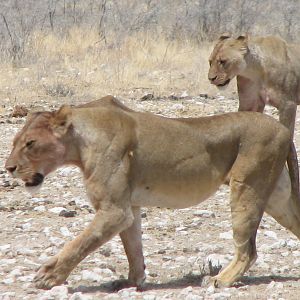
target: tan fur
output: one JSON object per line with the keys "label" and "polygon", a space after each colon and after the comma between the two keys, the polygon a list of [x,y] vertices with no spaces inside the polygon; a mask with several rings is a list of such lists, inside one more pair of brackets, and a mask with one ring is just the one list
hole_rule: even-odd
{"label": "tan fur", "polygon": [[[231,191],[231,202],[235,256],[231,264],[213,279],[215,285],[231,285],[249,268],[256,258],[255,235],[261,218],[266,209],[282,224],[300,238],[300,204],[291,197],[289,177],[284,167],[288,151],[289,132],[286,128],[270,117],[257,113],[241,112],[209,117],[189,119],[170,119],[148,113],[135,112],[127,108],[111,96],[76,108],[62,107],[59,111],[39,113],[29,118],[23,129],[17,134],[12,151],[6,163],[6,167],[13,175],[22,179],[30,184],[42,184],[35,178],[41,178],[61,165],[74,164],[81,168],[88,196],[96,212],[93,221],[76,239],[66,244],[61,252],[40,268],[35,279],[36,287],[47,288],[63,283],[70,273],[83,258],[119,233],[129,262],[129,283],[140,286],[145,279],[144,264],[141,237],[141,225],[140,206],[154,206],[174,208],[183,208],[195,205],[213,195],[220,185],[229,180]],[[280,175],[281,176],[275,190],[273,190]],[[280,201],[280,209],[276,209]]]}
{"label": "tan fur", "polygon": [[[294,133],[295,120],[297,105],[300,104],[300,45],[290,44],[278,37],[273,36],[259,37],[255,37],[241,36],[235,39],[226,34],[221,36],[219,40],[216,44],[209,58],[210,66],[208,77],[211,83],[219,87],[227,86],[231,79],[237,76],[237,86],[239,97],[239,111],[254,111],[263,112],[265,105],[269,104],[279,109],[279,114],[280,122],[290,129],[292,138]],[[297,156],[294,144],[292,143],[289,155],[288,162],[289,167],[292,178],[292,185],[293,189],[299,196],[299,174]]]}

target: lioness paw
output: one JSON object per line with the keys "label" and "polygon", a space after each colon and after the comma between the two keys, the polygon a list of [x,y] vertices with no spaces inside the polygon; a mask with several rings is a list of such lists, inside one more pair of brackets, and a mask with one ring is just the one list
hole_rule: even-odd
{"label": "lioness paw", "polygon": [[36,287],[42,289],[50,289],[54,286],[62,284],[65,280],[69,274],[68,272],[63,272],[61,267],[60,266],[58,257],[53,257],[43,265],[41,266],[36,275],[33,281]]}

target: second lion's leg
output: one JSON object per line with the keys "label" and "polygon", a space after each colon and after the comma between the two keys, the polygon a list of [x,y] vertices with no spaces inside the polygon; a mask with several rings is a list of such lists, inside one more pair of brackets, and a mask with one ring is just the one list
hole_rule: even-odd
{"label": "second lion's leg", "polygon": [[143,253],[142,246],[141,223],[141,216],[140,207],[132,207],[134,218],[133,224],[128,228],[120,233],[120,235],[127,257],[129,265],[129,274],[128,279],[130,283],[136,286],[141,286],[146,278],[144,269],[145,269]]}
{"label": "second lion's leg", "polygon": [[297,154],[295,146],[293,139],[297,106],[293,101],[282,101],[282,107],[279,108],[279,121],[289,129],[291,134],[291,143],[290,148],[287,159],[288,167],[291,180],[292,192],[300,201],[299,184],[299,170]]}
{"label": "second lion's leg", "polygon": [[245,273],[255,261],[257,257],[256,248],[256,241],[255,243],[257,229],[263,214],[264,208],[264,201],[252,187],[242,182],[235,180],[233,177],[230,182],[231,192],[231,208],[233,232],[233,236],[235,248],[235,255],[231,263],[216,276],[212,278],[213,281],[216,286],[222,285],[229,286]]}

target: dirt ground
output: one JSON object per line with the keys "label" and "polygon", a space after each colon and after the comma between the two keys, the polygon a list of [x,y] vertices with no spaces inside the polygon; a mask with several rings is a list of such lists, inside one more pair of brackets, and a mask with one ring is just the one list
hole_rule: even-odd
{"label": "dirt ground", "polygon": [[[47,178],[41,191],[37,196],[33,197],[26,193],[21,183],[10,178],[4,169],[4,162],[9,153],[13,136],[24,124],[26,118],[17,118],[9,116],[13,107],[7,103],[0,113],[0,132],[2,144],[0,150],[1,163],[0,174],[0,299],[146,299],[282,299],[300,299],[300,242],[271,218],[265,214],[259,228],[257,238],[258,260],[235,287],[219,289],[201,286],[203,276],[209,272],[209,260],[214,269],[225,266],[233,256],[233,247],[231,228],[228,188],[224,186],[212,197],[198,206],[185,209],[175,210],[152,208],[143,209],[143,243],[147,269],[147,280],[143,291],[136,291],[135,287],[116,290],[117,282],[127,277],[128,265],[119,237],[116,237],[84,260],[71,274],[66,284],[48,291],[38,290],[32,286],[32,279],[38,266],[61,249],[64,243],[80,233],[93,217],[93,211],[88,202],[78,169],[70,167],[62,168]],[[204,95],[191,97],[186,93],[157,98],[149,96],[141,99],[145,91],[140,91],[116,96],[127,105],[138,110],[149,111],[167,116],[179,116],[184,117],[216,114],[237,110],[237,100],[235,96],[225,98],[221,96],[211,97]],[[31,104],[40,108],[51,109],[58,107],[62,101],[54,99],[50,102],[35,101]],[[297,119],[295,136],[296,144],[300,146],[299,120]],[[268,113],[278,117],[275,110],[267,108]],[[84,101],[76,100],[76,104]]]}

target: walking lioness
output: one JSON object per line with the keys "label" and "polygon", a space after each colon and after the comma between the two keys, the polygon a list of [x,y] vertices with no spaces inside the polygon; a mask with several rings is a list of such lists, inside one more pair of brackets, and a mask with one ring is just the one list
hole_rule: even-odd
{"label": "walking lioness", "polygon": [[120,234],[129,263],[129,283],[140,287],[145,278],[141,236],[141,225],[140,206],[154,206],[174,208],[183,208],[197,204],[211,196],[221,184],[229,181],[231,192],[231,204],[235,255],[233,262],[212,279],[215,285],[232,285],[256,260],[256,251],[255,240],[257,229],[264,211],[268,212],[281,224],[300,237],[300,204],[291,196],[289,175],[284,167],[288,151],[290,135],[288,129],[270,117],[258,113],[240,112],[209,117],[180,119],[166,118],[149,113],[136,112],[127,108],[110,95],[97,101],[74,108],[63,106],[59,111],[35,113],[29,117],[24,127],[15,137],[12,151],[6,162],[6,169],[14,176],[22,179],[28,188],[37,187],[41,185],[46,175],[65,164],[74,164],[82,170],[87,193],[96,213],[93,221],[76,239],[65,244],[61,252],[41,267],[36,276],[35,283],[38,288],[50,288],[63,282],[80,261],[115,235]]}
{"label": "walking lioness", "polygon": [[[259,37],[243,35],[235,39],[228,34],[223,34],[219,39],[212,52],[209,59],[210,66],[208,77],[211,83],[219,87],[225,87],[236,75],[239,100],[239,111],[254,111],[263,112],[265,105],[270,104],[278,109],[280,122],[290,129],[292,140],[293,138],[297,105],[300,104],[300,45],[290,44],[278,37],[272,36]],[[299,175],[297,155],[294,144],[292,141],[288,159],[288,164],[292,181],[292,186],[300,201],[299,192]]]}

